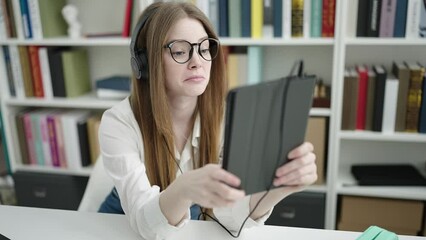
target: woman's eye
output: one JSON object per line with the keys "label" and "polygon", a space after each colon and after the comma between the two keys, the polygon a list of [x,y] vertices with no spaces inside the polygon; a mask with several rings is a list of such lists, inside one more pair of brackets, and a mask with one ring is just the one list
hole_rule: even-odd
{"label": "woman's eye", "polygon": [[201,49],[201,53],[204,54],[205,54],[209,53],[209,49],[208,48],[206,49]]}
{"label": "woman's eye", "polygon": [[186,54],[186,52],[184,51],[177,51],[173,52],[173,55],[176,56],[182,56]]}

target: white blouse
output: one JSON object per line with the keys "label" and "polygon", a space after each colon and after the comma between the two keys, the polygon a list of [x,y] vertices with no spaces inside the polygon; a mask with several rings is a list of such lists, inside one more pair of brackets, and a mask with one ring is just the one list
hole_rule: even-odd
{"label": "white blouse", "polygon": [[[144,163],[144,152],[142,136],[139,127],[131,109],[129,99],[127,98],[103,113],[99,131],[99,140],[101,152],[107,174],[111,176],[120,198],[122,207],[130,223],[131,227],[143,237],[147,239],[163,239],[184,226],[190,219],[190,210],[188,207],[188,212],[185,218],[176,226],[170,225],[160,209],[159,201],[159,197],[161,193],[158,185],[151,185],[148,179]],[[250,196],[247,196],[230,208],[217,208],[213,209],[214,214],[217,219],[230,230],[237,231],[249,213],[249,206]],[[192,164],[191,147],[194,147],[194,157],[197,158],[198,154],[200,131],[200,121],[198,117],[195,122],[191,141],[187,141],[181,156],[177,150],[175,153],[176,159],[183,173],[192,169]],[[260,218],[255,221],[250,218],[246,223],[245,227],[255,226],[264,223],[272,211],[271,209],[266,215]],[[177,177],[181,174],[177,171]]]}

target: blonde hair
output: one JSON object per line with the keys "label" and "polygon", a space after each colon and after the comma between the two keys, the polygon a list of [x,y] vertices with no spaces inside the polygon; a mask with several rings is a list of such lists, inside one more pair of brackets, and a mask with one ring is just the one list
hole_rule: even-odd
{"label": "blonde hair", "polygon": [[[175,178],[177,168],[174,153],[174,137],[170,112],[165,89],[165,79],[163,61],[163,53],[167,35],[169,31],[178,20],[188,17],[199,21],[203,26],[209,37],[218,39],[209,20],[197,7],[190,3],[164,2],[157,2],[146,8],[139,20],[148,13],[150,14],[144,27],[139,34],[137,44],[138,49],[147,48],[148,68],[149,75],[147,80],[138,80],[133,76],[130,101],[133,113],[141,130],[144,146],[146,172],[151,184],[160,186],[163,191]],[[193,122],[198,113],[201,121],[200,132],[199,159],[193,166],[200,167],[210,163],[217,163],[219,158],[221,129],[227,84],[225,76],[224,56],[221,48],[219,48],[218,56],[212,61],[210,80],[204,93],[198,97],[196,110],[193,117]]]}

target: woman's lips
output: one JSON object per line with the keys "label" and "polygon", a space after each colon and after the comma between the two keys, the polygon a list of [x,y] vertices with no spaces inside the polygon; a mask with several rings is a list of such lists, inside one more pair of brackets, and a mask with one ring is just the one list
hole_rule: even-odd
{"label": "woman's lips", "polygon": [[205,78],[203,76],[199,75],[195,76],[192,76],[186,79],[185,80],[185,81],[189,81],[198,82],[203,81]]}

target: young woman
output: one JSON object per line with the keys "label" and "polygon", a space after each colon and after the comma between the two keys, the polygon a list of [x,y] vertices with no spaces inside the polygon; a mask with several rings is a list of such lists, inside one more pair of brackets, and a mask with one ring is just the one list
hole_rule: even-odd
{"label": "young woman", "polygon": [[[136,70],[136,75],[141,79],[133,78],[131,96],[105,112],[102,118],[99,136],[102,155],[106,171],[113,179],[116,191],[113,195],[121,200],[121,206],[129,220],[132,228],[145,238],[149,239],[164,238],[185,225],[197,208],[190,206],[198,205],[207,209],[211,209],[215,217],[230,230],[238,230],[245,219],[264,193],[245,196],[244,191],[236,189],[241,182],[237,177],[221,168],[221,161],[223,121],[227,83],[225,79],[224,57],[217,36],[205,15],[192,4],[184,3],[161,2],[152,4],[143,12],[140,20],[145,22],[139,31],[134,31],[135,49],[131,49],[133,55],[143,58],[142,74]],[[274,186],[293,185],[297,187],[284,187],[271,190],[251,215],[245,226],[251,226],[264,223],[275,204],[293,192],[299,191],[316,180],[316,167],[312,144],[304,143],[289,153],[289,163],[277,169]]]}

